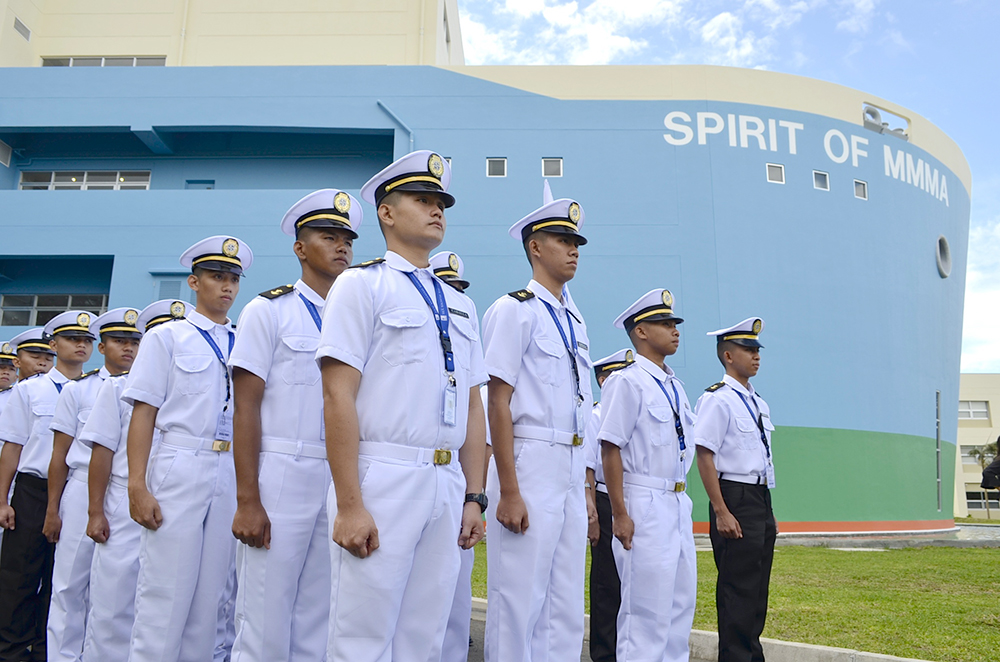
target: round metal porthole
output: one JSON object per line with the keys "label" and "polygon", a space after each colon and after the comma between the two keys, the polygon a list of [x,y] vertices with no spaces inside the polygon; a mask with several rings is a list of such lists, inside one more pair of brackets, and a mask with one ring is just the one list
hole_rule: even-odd
{"label": "round metal porthole", "polygon": [[942,235],[936,240],[936,259],[938,272],[941,278],[945,278],[949,277],[952,269],[952,260],[948,240]]}

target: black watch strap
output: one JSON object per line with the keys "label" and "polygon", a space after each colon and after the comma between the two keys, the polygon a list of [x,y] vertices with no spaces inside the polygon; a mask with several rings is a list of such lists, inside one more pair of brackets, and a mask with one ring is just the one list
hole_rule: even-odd
{"label": "black watch strap", "polygon": [[474,502],[478,504],[483,512],[487,509],[488,501],[487,496],[483,493],[467,493],[465,497],[465,503]]}

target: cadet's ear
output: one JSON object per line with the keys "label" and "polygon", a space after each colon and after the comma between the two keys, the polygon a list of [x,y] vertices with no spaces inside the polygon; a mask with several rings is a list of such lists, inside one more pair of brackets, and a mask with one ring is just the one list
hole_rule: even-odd
{"label": "cadet's ear", "polygon": [[197,292],[198,290],[199,280],[197,276],[192,273],[187,278],[187,283],[190,289]]}

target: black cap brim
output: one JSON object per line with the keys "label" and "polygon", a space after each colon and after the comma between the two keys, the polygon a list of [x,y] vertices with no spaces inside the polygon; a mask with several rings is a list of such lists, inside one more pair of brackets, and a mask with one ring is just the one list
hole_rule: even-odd
{"label": "black cap brim", "polygon": [[450,277],[440,277],[448,284],[459,288],[463,291],[468,288],[470,284],[469,281],[460,278]]}
{"label": "black cap brim", "polygon": [[211,260],[206,260],[192,266],[192,270],[198,268],[211,271],[216,271],[232,273],[242,276],[243,272],[242,266],[231,264],[226,262]]}
{"label": "black cap brim", "polygon": [[65,331],[59,331],[52,335],[55,337],[80,338],[87,338],[93,340],[97,340],[93,333],[84,331],[74,330],[67,330]]}
{"label": "black cap brim", "polygon": [[[544,232],[554,234],[567,234],[576,237],[578,241],[578,245],[584,245],[588,243],[588,240],[582,235],[574,231],[567,227],[558,225],[553,225],[534,231],[537,232]],[[526,242],[531,236],[532,232],[525,239]]]}
{"label": "black cap brim", "polygon": [[[432,193],[438,195],[444,200],[446,209],[452,207],[456,201],[455,197],[428,182],[418,182],[420,181],[401,184],[393,188],[393,191],[404,191],[412,193]],[[381,204],[382,197],[377,201]]]}
{"label": "black cap brim", "polygon": [[354,230],[340,223],[329,219],[319,219],[307,222],[303,225],[296,228],[296,238],[301,230],[306,228],[315,229],[328,229],[339,230],[347,234],[353,239],[357,239],[359,236]]}
{"label": "black cap brim", "polygon": [[755,348],[762,349],[764,346],[756,339],[740,338],[736,339],[722,340],[726,342],[731,342],[738,345],[750,348]]}
{"label": "black cap brim", "polygon": [[100,334],[102,338],[106,336],[111,337],[123,338],[130,339],[141,339],[142,335],[140,332],[136,331],[135,332],[129,331],[110,331],[106,332],[103,332]]}

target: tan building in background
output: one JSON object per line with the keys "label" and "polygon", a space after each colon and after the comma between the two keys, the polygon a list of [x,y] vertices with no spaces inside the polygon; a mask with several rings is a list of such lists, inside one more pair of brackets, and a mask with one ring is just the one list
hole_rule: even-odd
{"label": "tan building in background", "polygon": [[[985,491],[980,488],[982,468],[978,461],[970,455],[969,451],[997,441],[1000,431],[1000,374],[961,374],[958,428],[959,451],[956,455],[955,501],[954,509],[956,519],[968,516],[986,517]],[[990,518],[1000,519],[1000,491],[990,490],[989,495]]]}
{"label": "tan building in background", "polygon": [[280,65],[464,65],[457,0],[251,0],[0,0],[0,66],[251,66]]}

